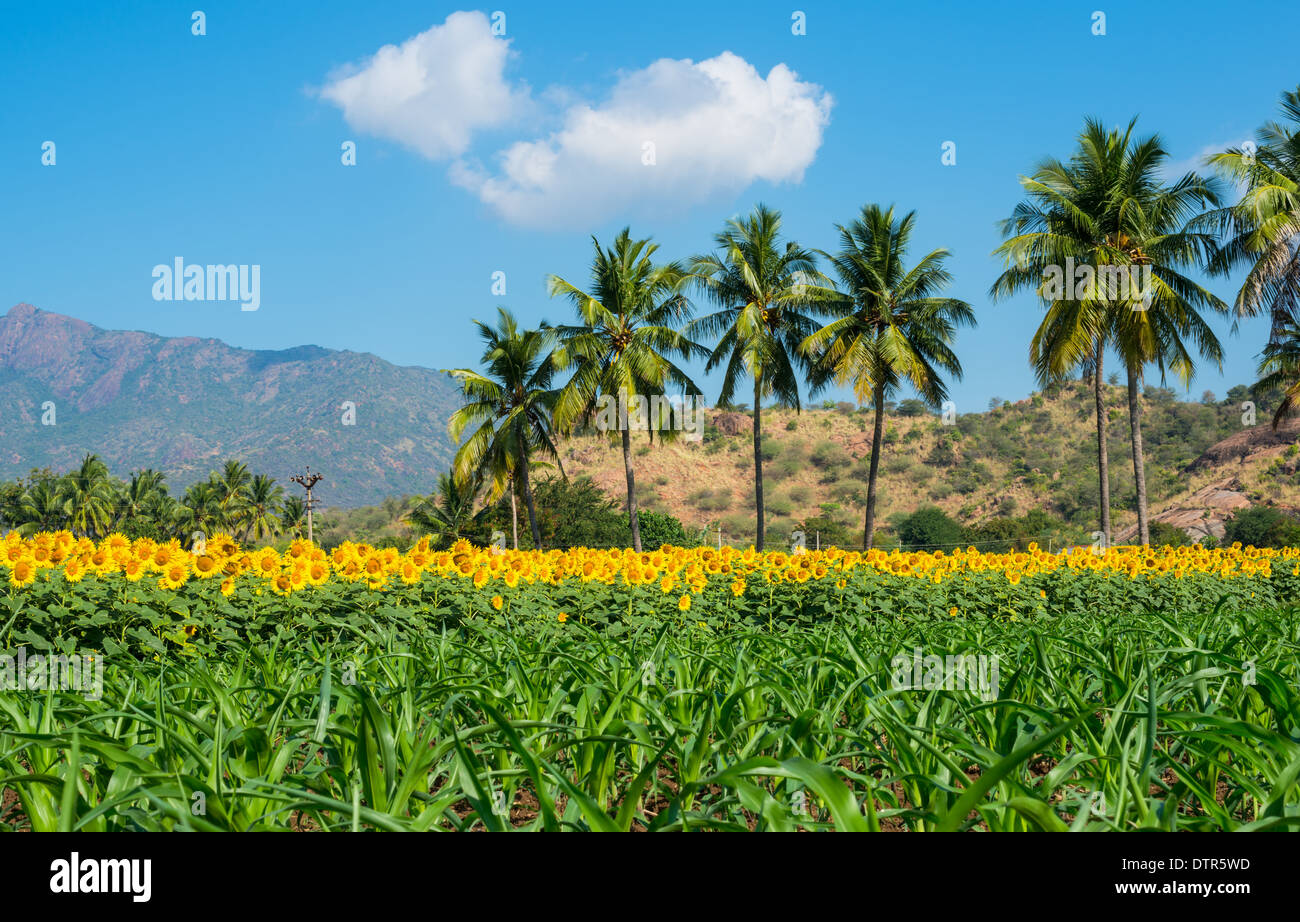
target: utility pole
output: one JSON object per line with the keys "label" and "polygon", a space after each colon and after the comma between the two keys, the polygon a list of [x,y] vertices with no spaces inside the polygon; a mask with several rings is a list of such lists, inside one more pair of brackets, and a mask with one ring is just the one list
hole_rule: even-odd
{"label": "utility pole", "polygon": [[312,493],[314,485],[323,479],[323,475],[319,473],[313,473],[307,466],[305,474],[293,475],[289,479],[303,487],[306,492],[306,500],[305,504],[307,517],[308,541],[314,543],[313,520],[314,501]]}

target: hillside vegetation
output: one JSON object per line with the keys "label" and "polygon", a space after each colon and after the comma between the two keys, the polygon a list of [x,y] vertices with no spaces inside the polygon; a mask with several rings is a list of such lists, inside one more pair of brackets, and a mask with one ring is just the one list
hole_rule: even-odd
{"label": "hillside vegetation", "polygon": [[[1074,380],[987,411],[958,414],[950,425],[911,400],[889,409],[880,468],[880,514],[887,526],[881,543],[892,544],[899,521],[922,507],[937,506],[964,525],[1041,510],[1056,520],[1045,528],[1043,545],[1089,540],[1096,523],[1097,484],[1091,384]],[[1270,398],[1255,398],[1257,426],[1248,425],[1241,403],[1252,398],[1244,387],[1233,388],[1225,400],[1182,401],[1169,389],[1149,387],[1143,399],[1148,471],[1154,521],[1172,523],[1193,537],[1222,537],[1224,521],[1248,505],[1300,508],[1300,428],[1291,425],[1274,434],[1269,425]],[[842,402],[796,411],[765,407],[764,476],[770,487],[766,519],[774,541],[787,542],[796,529],[805,529],[807,543],[861,544],[869,456],[871,412]],[[701,441],[664,441],[645,432],[634,433],[638,502],[644,509],[678,517],[694,539],[716,544],[720,526],[724,545],[746,546],[754,540],[751,420],[748,412],[712,410]],[[625,485],[619,436],[591,431],[560,442],[562,467],[571,480],[588,477],[621,506]],[[1127,419],[1120,386],[1110,386],[1111,487],[1117,540],[1133,541],[1134,478],[1127,456]],[[409,497],[371,508],[326,511],[326,536],[359,536],[372,540],[411,536],[396,520],[411,506]]]}

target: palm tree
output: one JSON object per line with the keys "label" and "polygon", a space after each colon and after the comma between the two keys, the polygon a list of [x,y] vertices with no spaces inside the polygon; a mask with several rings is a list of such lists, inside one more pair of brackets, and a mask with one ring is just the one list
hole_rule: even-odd
{"label": "palm tree", "polygon": [[1254,316],[1266,310],[1274,320],[1274,331],[1296,320],[1300,301],[1300,88],[1282,94],[1281,108],[1291,125],[1271,121],[1257,131],[1257,144],[1216,154],[1210,160],[1225,176],[1246,186],[1242,199],[1230,208],[1211,213],[1207,218],[1231,234],[1211,263],[1211,270],[1224,275],[1243,264],[1251,267],[1234,304],[1239,316]]}
{"label": "palm tree", "polygon": [[208,481],[195,482],[187,489],[174,515],[174,526],[184,540],[192,540],[195,535],[210,535],[228,527],[226,523],[225,512],[221,506],[222,492],[215,475]]}
{"label": "palm tree", "polygon": [[301,497],[289,496],[284,501],[281,507],[280,518],[280,532],[299,538],[305,537],[306,527],[306,510],[304,501]]}
{"label": "palm tree", "polygon": [[244,463],[234,460],[227,460],[219,473],[214,472],[210,477],[218,510],[217,518],[219,527],[232,532],[237,530],[239,523],[244,516],[248,503],[248,493],[253,477]]}
{"label": "palm tree", "polygon": [[[580,324],[555,328],[561,342],[554,355],[558,371],[573,369],[571,380],[559,391],[555,414],[557,426],[567,430],[580,418],[589,418],[600,396],[611,400],[615,408],[630,406],[633,399],[646,400],[653,396],[662,397],[668,384],[680,385],[684,395],[698,396],[702,392],[669,356],[705,356],[709,353],[674,328],[690,317],[689,303],[681,290],[688,277],[677,263],[655,265],[652,258],[658,247],[647,240],[631,240],[629,228],[624,228],[607,251],[595,239],[589,292],[555,275],[548,278],[550,296],[564,296],[574,305]],[[627,492],[627,506],[634,550],[642,551],[631,450],[630,423],[618,409]],[[651,432],[658,421],[650,420]]]}
{"label": "palm tree", "polygon": [[[1300,88],[1282,94],[1281,108],[1289,124],[1270,122],[1258,130],[1253,148],[1245,146],[1212,156],[1209,161],[1229,178],[1246,186],[1241,200],[1233,206],[1207,215],[1208,221],[1230,235],[1209,265],[1212,272],[1224,275],[1242,266],[1250,266],[1234,305],[1238,317],[1251,317],[1267,311],[1271,319],[1270,337],[1262,357],[1260,372],[1274,385],[1289,385],[1296,366],[1296,331],[1300,326]],[[1274,429],[1296,407],[1300,393],[1290,386],[1273,418]]]}
{"label": "palm tree", "polygon": [[[1141,541],[1150,542],[1138,390],[1144,365],[1154,362],[1189,381],[1195,366],[1183,340],[1191,337],[1200,353],[1219,362],[1222,350],[1197,309],[1206,306],[1221,310],[1221,301],[1182,275],[1179,270],[1205,262],[1212,250],[1212,237],[1192,229],[1200,205],[1217,201],[1215,186],[1191,172],[1170,186],[1161,185],[1159,174],[1167,155],[1156,135],[1140,141],[1133,139],[1136,118],[1121,133],[1089,118],[1070,162],[1047,160],[1021,182],[1029,196],[1001,226],[1006,241],[996,250],[1009,264],[990,290],[994,300],[1030,288],[1047,301],[1048,310],[1031,342],[1031,359],[1042,386],[1062,379],[1086,363],[1091,365],[1096,409],[1102,534],[1107,545],[1111,537],[1109,475],[1103,372],[1106,347],[1114,344],[1127,369],[1131,440]],[[1053,292],[1043,281],[1054,273],[1059,280],[1073,266],[1082,272],[1068,279],[1069,288]]]}
{"label": "palm tree", "polygon": [[906,251],[916,223],[914,211],[897,218],[893,208],[865,205],[857,219],[848,226],[838,225],[840,248],[836,254],[824,254],[838,280],[845,297],[828,305],[835,318],[805,340],[800,350],[816,358],[812,375],[814,392],[831,383],[852,387],[859,402],[871,401],[875,411],[864,528],[864,549],[873,547],[877,482],[886,401],[905,383],[909,383],[924,401],[936,408],[948,395],[941,371],[960,379],[963,370],[951,347],[957,326],[975,323],[972,307],[965,301],[938,296],[952,281],[944,264],[950,254],[944,249],[933,250],[910,269],[906,267]]}
{"label": "palm tree", "polygon": [[1263,351],[1258,369],[1261,379],[1254,387],[1259,392],[1266,392],[1274,388],[1280,388],[1284,391],[1272,421],[1272,427],[1275,431],[1284,419],[1300,406],[1300,323],[1292,322],[1275,329],[1270,341]]}
{"label": "palm tree", "polygon": [[525,498],[534,546],[540,549],[541,537],[528,471],[537,453],[557,459],[552,414],[557,395],[551,384],[556,366],[550,353],[555,343],[555,333],[544,322],[540,330],[520,330],[513,314],[501,307],[496,328],[475,320],[485,347],[481,359],[485,372],[457,368],[448,372],[459,380],[466,403],[452,414],[447,428],[452,441],[457,443],[468,430],[469,434],[457,451],[453,463],[453,476],[464,486],[479,478],[488,484],[490,505],[517,482]]}
{"label": "palm tree", "polygon": [[75,532],[92,537],[98,537],[108,532],[114,517],[114,493],[107,465],[94,454],[87,454],[77,469],[66,476],[63,481],[63,488],[66,495],[69,527]]}
{"label": "palm tree", "polygon": [[473,481],[462,486],[451,473],[439,474],[437,492],[431,496],[420,498],[404,517],[405,521],[420,533],[428,534],[438,546],[447,546],[459,539],[466,528],[483,516],[487,508],[475,514],[474,503],[478,487]]}
{"label": "palm tree", "polygon": [[1133,147],[1116,190],[1116,214],[1134,219],[1119,235],[1129,266],[1150,272],[1149,289],[1131,303],[1110,295],[1111,338],[1126,367],[1128,406],[1137,503],[1139,543],[1150,544],[1149,516],[1139,394],[1146,364],[1155,363],[1163,378],[1171,370],[1186,388],[1195,373],[1195,360],[1187,345],[1221,369],[1223,354],[1221,344],[1200,312],[1204,307],[1227,314],[1227,304],[1182,274],[1184,269],[1205,266],[1216,246],[1212,235],[1190,229],[1207,204],[1217,204],[1217,189],[1194,173],[1188,173],[1169,186],[1160,184],[1157,173],[1167,156],[1155,136]]}
{"label": "palm tree", "polygon": [[276,484],[274,478],[263,474],[256,474],[248,487],[242,518],[243,536],[242,540],[246,543],[249,539],[258,540],[273,536],[281,530],[281,510],[284,492],[282,487]]}
{"label": "palm tree", "polygon": [[142,520],[158,520],[163,498],[166,494],[165,477],[161,472],[153,469],[145,469],[131,473],[131,479],[119,496],[117,526]]}
{"label": "palm tree", "polygon": [[54,478],[43,477],[30,485],[20,498],[15,521],[19,531],[29,535],[36,532],[56,530],[63,527],[68,518],[69,506],[65,492]]}
{"label": "palm tree", "polygon": [[753,436],[756,514],[756,549],[763,550],[765,534],[762,463],[762,399],[774,396],[779,405],[800,410],[799,380],[811,365],[799,345],[818,328],[811,314],[838,296],[816,270],[815,254],[792,242],[780,243],[781,214],[760,204],[746,219],[730,221],[715,237],[718,253],[698,255],[691,260],[690,271],[702,293],[721,310],[691,322],[685,330],[688,337],[702,336],[717,341],[706,362],[706,372],[726,362],[718,406],[729,406],[744,375],[753,379]]}

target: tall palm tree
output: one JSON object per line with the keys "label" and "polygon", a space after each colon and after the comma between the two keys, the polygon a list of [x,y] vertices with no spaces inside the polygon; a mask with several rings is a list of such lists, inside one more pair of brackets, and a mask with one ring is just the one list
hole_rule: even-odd
{"label": "tall palm tree", "polygon": [[66,494],[68,513],[68,525],[75,532],[92,537],[102,536],[110,529],[114,516],[114,493],[107,465],[94,454],[87,454],[77,469],[64,477],[63,486]]}
{"label": "tall palm tree", "polygon": [[520,330],[514,315],[504,308],[499,308],[496,328],[475,320],[485,347],[482,356],[483,372],[466,369],[448,370],[459,380],[466,403],[452,414],[448,426],[449,437],[458,444],[465,433],[469,433],[454,457],[453,474],[463,486],[480,477],[489,485],[488,503],[494,502],[517,481],[526,503],[534,546],[539,549],[542,541],[528,472],[536,454],[559,459],[554,440],[553,410],[557,395],[552,386],[555,365],[551,353],[555,343],[555,332],[544,323],[540,330]]}
{"label": "tall palm tree", "polygon": [[[1166,154],[1157,137],[1134,140],[1135,118],[1124,131],[1110,130],[1089,118],[1068,163],[1050,158],[1020,182],[1029,196],[1000,227],[1006,240],[995,250],[1008,264],[990,290],[995,300],[1026,289],[1037,292],[1048,305],[1045,316],[1031,341],[1030,358],[1042,386],[1065,378],[1078,367],[1091,366],[1096,412],[1101,531],[1105,544],[1111,539],[1109,474],[1103,361],[1108,346],[1114,345],[1127,366],[1131,440],[1138,499],[1139,533],[1144,544],[1149,538],[1138,387],[1144,366],[1152,361],[1189,381],[1194,365],[1184,340],[1190,338],[1202,355],[1218,361],[1222,350],[1197,310],[1202,307],[1222,308],[1222,302],[1180,273],[1182,269],[1205,262],[1212,248],[1211,236],[1194,229],[1198,207],[1217,200],[1213,184],[1191,173],[1167,187],[1158,180]],[[1073,266],[1081,272],[1060,291],[1053,291],[1044,280]],[[1138,291],[1130,282],[1143,279]]]}
{"label": "tall palm tree", "polygon": [[896,217],[894,209],[872,204],[863,207],[858,218],[848,226],[838,225],[840,248],[835,254],[824,254],[846,297],[827,304],[835,318],[805,340],[800,350],[816,358],[812,374],[813,392],[831,383],[852,387],[859,402],[871,401],[875,411],[864,528],[864,548],[871,549],[874,540],[877,481],[886,400],[906,382],[928,403],[935,408],[948,396],[943,372],[960,379],[963,368],[951,348],[957,325],[974,325],[975,319],[970,303],[939,295],[952,281],[945,264],[949,254],[945,249],[933,250],[908,269],[905,256],[915,225],[915,211]]}
{"label": "tall palm tree", "polygon": [[741,380],[747,376],[753,381],[753,436],[756,519],[756,549],[763,550],[765,537],[762,461],[762,399],[774,396],[778,405],[800,409],[799,379],[811,366],[799,345],[818,328],[814,316],[837,296],[817,270],[814,253],[793,242],[780,243],[781,214],[760,204],[747,218],[731,221],[715,237],[717,252],[693,257],[689,269],[703,295],[721,309],[691,322],[685,330],[689,338],[703,337],[716,342],[706,364],[706,372],[726,363],[718,406],[730,406]]}
{"label": "tall palm tree", "polygon": [[277,484],[273,478],[264,474],[256,474],[248,486],[241,520],[244,542],[272,537],[281,530],[281,510],[284,494],[283,488]]}
{"label": "tall palm tree", "polygon": [[475,497],[478,491],[478,484],[472,481],[462,486],[451,473],[439,474],[437,491],[433,495],[419,499],[405,515],[404,520],[420,533],[428,534],[438,546],[447,546],[459,539],[466,528],[484,515],[488,508],[475,513]]}
{"label": "tall palm tree", "polygon": [[[681,289],[689,277],[678,263],[656,265],[652,258],[658,247],[648,240],[631,240],[629,227],[616,236],[613,247],[604,251],[595,239],[589,291],[552,274],[548,280],[549,295],[566,297],[574,306],[580,323],[555,328],[561,342],[554,354],[558,371],[574,371],[568,383],[560,390],[554,415],[560,429],[569,429],[580,418],[589,418],[601,396],[610,399],[616,408],[664,394],[669,383],[681,387],[683,395],[700,396],[701,391],[670,357],[706,356],[708,352],[674,328],[690,318],[690,304]],[[631,423],[618,412],[627,492],[627,506],[634,550],[642,551],[631,449]],[[651,432],[658,421],[651,420]]]}
{"label": "tall palm tree", "polygon": [[1217,192],[1212,183],[1191,172],[1169,185],[1162,185],[1157,174],[1167,156],[1155,136],[1133,147],[1117,186],[1114,209],[1117,215],[1134,217],[1120,235],[1127,264],[1138,271],[1150,271],[1149,289],[1127,302],[1111,293],[1109,314],[1115,350],[1126,365],[1128,406],[1137,503],[1139,543],[1150,544],[1148,500],[1141,422],[1140,388],[1147,364],[1157,364],[1162,377],[1171,370],[1186,388],[1196,371],[1191,348],[1221,369],[1223,354],[1221,344],[1200,312],[1205,308],[1227,314],[1227,304],[1183,274],[1186,269],[1204,267],[1216,248],[1213,235],[1190,228],[1208,205],[1217,204]]}
{"label": "tall palm tree", "polygon": [[1244,146],[1212,156],[1209,161],[1224,175],[1245,187],[1242,199],[1233,206],[1207,215],[1207,220],[1229,235],[1211,263],[1211,271],[1222,276],[1245,265],[1249,268],[1233,307],[1240,318],[1267,312],[1271,319],[1270,337],[1262,357],[1260,372],[1273,386],[1287,385],[1287,391],[1273,418],[1274,429],[1300,402],[1300,392],[1290,387],[1296,364],[1296,331],[1300,326],[1300,87],[1282,94],[1281,108],[1287,122],[1271,122],[1258,129],[1254,149]]}

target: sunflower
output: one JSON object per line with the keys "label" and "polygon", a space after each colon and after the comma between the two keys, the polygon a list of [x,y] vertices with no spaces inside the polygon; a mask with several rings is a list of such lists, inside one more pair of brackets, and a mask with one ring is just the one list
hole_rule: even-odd
{"label": "sunflower", "polygon": [[329,567],[324,563],[319,560],[310,564],[307,568],[307,581],[314,586],[319,586],[328,581],[329,575]]}
{"label": "sunflower", "polygon": [[27,559],[20,559],[14,564],[11,572],[9,581],[12,586],[23,587],[30,584],[34,581],[36,573],[36,567],[34,563]]}
{"label": "sunflower", "polygon": [[133,582],[139,581],[145,572],[145,563],[137,557],[131,557],[124,562],[122,566],[122,570],[128,581]]}

